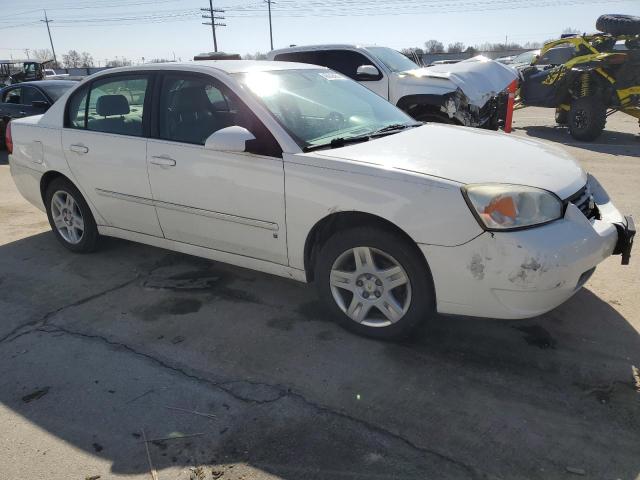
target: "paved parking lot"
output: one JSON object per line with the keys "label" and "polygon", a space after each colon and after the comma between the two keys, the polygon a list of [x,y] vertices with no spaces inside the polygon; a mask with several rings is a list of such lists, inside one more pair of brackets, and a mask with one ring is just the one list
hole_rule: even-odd
{"label": "paved parking lot", "polygon": [[[619,256],[608,259],[576,297],[549,314],[523,322],[450,317],[435,317],[408,342],[387,343],[358,338],[334,325],[316,299],[314,289],[291,281],[115,239],[105,239],[102,250],[92,255],[72,255],[56,243],[44,215],[16,194],[4,155],[0,160],[0,469],[6,479],[149,478],[152,467],[161,479],[384,479],[553,479],[557,478],[640,479],[640,380],[633,378],[633,366],[640,367],[640,250],[627,268],[619,266]],[[614,114],[603,137],[593,144],[578,144],[554,124],[551,110],[525,109],[516,113],[514,134],[562,143],[606,187],[621,211],[640,219],[640,144],[637,121]]]}

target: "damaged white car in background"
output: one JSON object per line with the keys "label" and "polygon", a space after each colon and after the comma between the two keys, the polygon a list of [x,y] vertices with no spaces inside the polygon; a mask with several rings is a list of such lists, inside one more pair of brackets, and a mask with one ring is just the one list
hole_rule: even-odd
{"label": "damaged white car in background", "polygon": [[504,125],[506,115],[509,84],[518,78],[517,72],[511,68],[482,56],[477,56],[457,63],[421,67],[399,52],[388,47],[348,45],[319,45],[315,46],[299,46],[272,51],[267,55],[270,60],[306,63],[328,67],[355,80],[400,108],[419,121],[430,121],[491,129],[495,130]]}
{"label": "damaged white car in background", "polygon": [[100,235],[114,236],[317,284],[319,293],[341,324],[361,334],[383,338],[400,337],[436,312],[500,318],[526,318],[549,311],[571,297],[585,283],[598,264],[612,254],[622,254],[623,263],[628,262],[634,233],[633,220],[620,214],[596,179],[590,176],[563,150],[542,143],[488,131],[431,123],[422,125],[376,94],[340,74],[322,67],[284,62],[219,61],[184,64],[171,63],[112,69],[90,76],[53,105],[44,115],[15,120],[8,124],[6,140],[12,176],[22,196],[47,213],[55,237],[72,252],[87,252],[96,248]]}

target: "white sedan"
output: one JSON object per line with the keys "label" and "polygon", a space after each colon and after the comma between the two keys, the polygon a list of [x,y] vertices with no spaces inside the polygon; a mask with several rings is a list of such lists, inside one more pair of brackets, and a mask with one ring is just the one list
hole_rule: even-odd
{"label": "white sedan", "polygon": [[568,154],[548,145],[493,132],[436,124],[422,125],[366,88],[331,70],[301,63],[223,61],[186,64],[161,64],[107,70],[87,78],[52,106],[45,115],[12,121],[7,136],[12,176],[23,197],[46,212],[56,238],[72,252],[94,251],[101,235],[119,237],[315,284],[343,326],[366,335],[389,338],[403,335],[435,312],[499,318],[525,318],[544,313],[568,299],[586,282],[598,263],[616,252],[628,260],[634,230],[632,220],[620,214],[596,179],[586,174]]}

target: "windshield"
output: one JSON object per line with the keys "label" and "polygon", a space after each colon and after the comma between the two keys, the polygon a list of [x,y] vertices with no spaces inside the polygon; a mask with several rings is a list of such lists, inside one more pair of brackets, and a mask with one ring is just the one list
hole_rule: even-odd
{"label": "windshield", "polygon": [[65,82],[60,84],[52,85],[47,85],[42,87],[47,94],[54,102],[70,89],[71,87],[75,85],[75,82]]}
{"label": "windshield", "polygon": [[531,64],[535,56],[539,54],[540,50],[536,50],[534,51],[530,51],[522,53],[516,56],[512,61],[512,63],[517,64]]}
{"label": "windshield", "polygon": [[369,135],[381,129],[394,125],[416,125],[415,121],[396,107],[361,85],[336,72],[325,69],[297,69],[293,70],[266,71],[237,74],[242,85],[262,102],[283,127],[289,132],[302,149],[327,144],[338,138],[345,139]]}
{"label": "windshield", "polygon": [[387,68],[393,72],[402,72],[419,68],[419,66],[403,54],[390,48],[384,47],[368,47],[365,49],[373,55],[384,64]]}

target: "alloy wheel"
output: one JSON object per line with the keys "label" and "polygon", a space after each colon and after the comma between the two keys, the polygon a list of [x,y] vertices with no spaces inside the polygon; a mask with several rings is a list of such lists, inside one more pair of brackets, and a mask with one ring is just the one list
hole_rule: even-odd
{"label": "alloy wheel", "polygon": [[349,318],[358,323],[372,327],[385,327],[397,322],[405,315],[411,304],[411,285],[407,273],[397,260],[388,254],[378,249],[364,246],[360,246],[345,251],[335,260],[330,273],[330,282],[331,292],[336,303],[339,307]]}
{"label": "alloy wheel", "polygon": [[84,222],[82,213],[77,203],[70,193],[60,190],[54,193],[51,202],[51,214],[57,230],[64,240],[71,244],[77,244],[81,242],[84,234]]}

